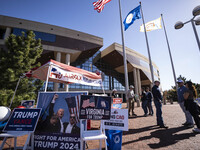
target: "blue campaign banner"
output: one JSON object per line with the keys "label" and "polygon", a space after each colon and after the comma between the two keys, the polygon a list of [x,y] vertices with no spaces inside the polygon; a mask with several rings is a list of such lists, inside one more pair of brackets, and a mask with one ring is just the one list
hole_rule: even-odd
{"label": "blue campaign banner", "polygon": [[40,150],[53,149],[51,150],[60,149],[80,149],[80,127],[79,112],[81,95],[87,95],[87,91],[81,91],[79,92],[42,92],[38,94],[37,108],[41,108],[42,109],[41,116],[38,122],[34,137],[35,141],[34,142],[34,149],[36,150]]}
{"label": "blue campaign banner", "polygon": [[82,119],[99,120],[108,120],[110,119],[111,109],[111,97],[101,96],[96,96],[82,95],[81,98],[80,109],[79,118]]}
{"label": "blue campaign banner", "polygon": [[4,129],[4,131],[33,131],[34,133],[36,125],[41,112],[41,109],[25,109],[15,108],[12,113],[11,117],[10,117],[8,122]]}

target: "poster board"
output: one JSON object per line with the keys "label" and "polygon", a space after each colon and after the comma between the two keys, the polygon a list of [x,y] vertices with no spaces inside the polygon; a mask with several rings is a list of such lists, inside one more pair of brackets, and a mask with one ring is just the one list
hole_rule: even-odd
{"label": "poster board", "polygon": [[128,109],[111,109],[111,116],[110,120],[106,120],[104,121],[105,129],[116,130],[128,131]]}
{"label": "poster board", "polygon": [[25,109],[15,108],[12,113],[3,131],[27,131],[34,132],[40,115],[41,111],[41,109]]}
{"label": "poster board", "polygon": [[108,120],[110,119],[111,107],[111,97],[103,96],[97,96],[81,95],[80,109],[79,118],[82,119],[99,120]]}
{"label": "poster board", "polygon": [[44,150],[67,149],[80,149],[80,130],[79,111],[80,97],[82,94],[87,95],[87,92],[83,91],[79,92],[43,92],[39,93],[38,98],[37,108],[42,108],[41,117],[35,132],[34,137],[34,149],[37,150]]}

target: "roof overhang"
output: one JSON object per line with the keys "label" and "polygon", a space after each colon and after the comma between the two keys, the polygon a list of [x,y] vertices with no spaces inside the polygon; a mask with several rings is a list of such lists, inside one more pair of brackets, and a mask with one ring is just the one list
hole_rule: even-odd
{"label": "roof overhang", "polygon": [[[122,45],[115,43],[114,43],[108,47],[100,53],[94,58],[93,62],[97,67],[101,67],[98,65],[100,61],[106,64],[109,64],[113,69],[119,73],[125,74],[124,73],[124,67],[123,52]],[[133,68],[137,68],[141,70],[140,71],[141,80],[146,82],[147,84],[147,81],[151,82],[151,75],[148,63],[149,61],[146,57],[142,55],[137,52],[126,47],[127,66],[127,70],[129,75],[129,80],[133,80]],[[153,62],[153,66],[158,70],[158,68]],[[157,73],[155,73],[153,74],[157,76]]]}

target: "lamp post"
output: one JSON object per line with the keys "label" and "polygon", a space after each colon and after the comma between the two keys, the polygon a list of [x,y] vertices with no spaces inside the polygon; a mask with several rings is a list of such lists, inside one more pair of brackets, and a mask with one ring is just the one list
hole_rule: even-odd
{"label": "lamp post", "polygon": [[194,8],[192,14],[193,12],[193,18],[188,21],[184,23],[180,21],[177,22],[174,27],[176,28],[174,29],[179,29],[183,27],[185,23],[186,24],[188,23],[191,22],[194,32],[196,39],[199,49],[200,52],[200,43],[199,39],[195,25],[196,23],[196,25],[200,25],[200,17],[197,17],[197,19],[194,18],[199,15],[200,15],[200,5],[198,6],[197,6]]}

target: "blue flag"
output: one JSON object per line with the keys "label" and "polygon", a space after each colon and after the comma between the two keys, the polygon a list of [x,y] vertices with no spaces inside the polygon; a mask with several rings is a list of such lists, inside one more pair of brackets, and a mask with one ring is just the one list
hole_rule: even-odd
{"label": "blue flag", "polygon": [[140,9],[141,6],[140,5],[138,6],[128,13],[128,14],[125,19],[123,23],[124,23],[125,30],[127,30],[130,25],[134,23],[133,22],[137,19],[140,19],[141,18]]}

